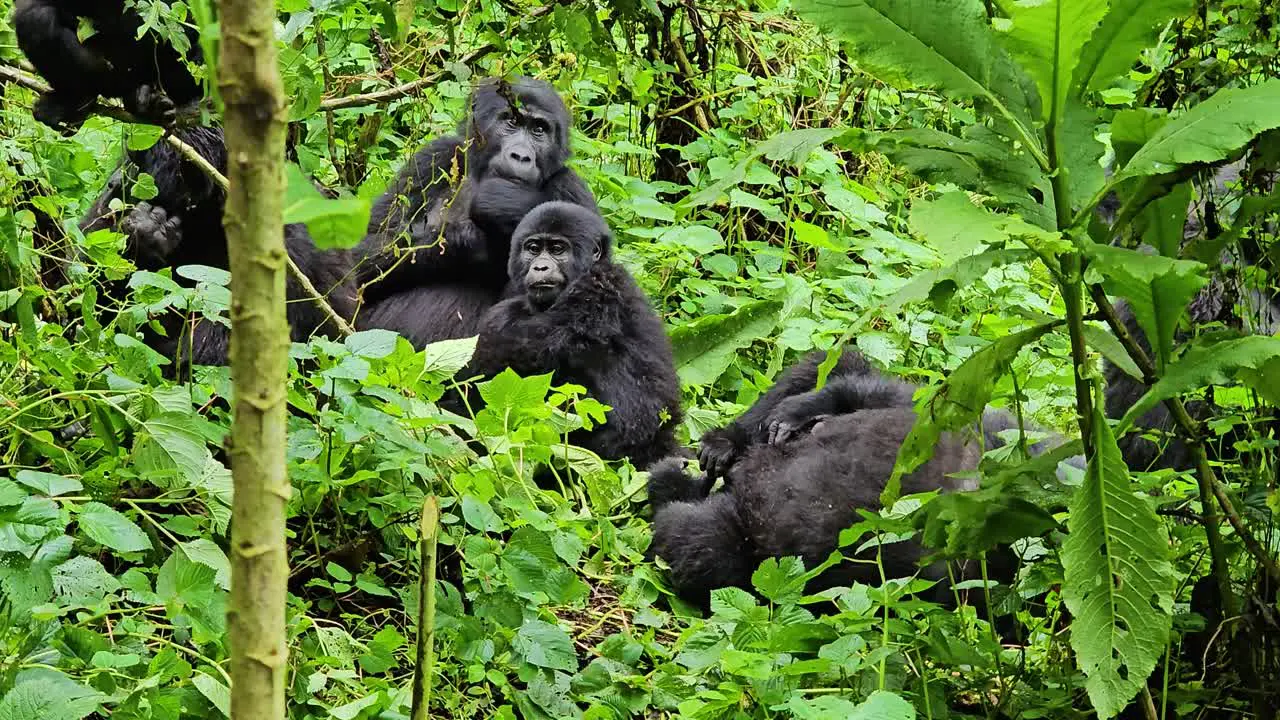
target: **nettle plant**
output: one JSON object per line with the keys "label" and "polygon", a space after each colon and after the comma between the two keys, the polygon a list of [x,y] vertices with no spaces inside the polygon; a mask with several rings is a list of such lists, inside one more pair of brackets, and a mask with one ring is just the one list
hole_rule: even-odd
{"label": "nettle plant", "polygon": [[[1180,397],[1225,379],[1237,379],[1268,400],[1276,395],[1270,379],[1280,358],[1280,337],[1237,337],[1205,341],[1182,353],[1174,334],[1190,300],[1208,280],[1208,265],[1179,257],[1192,175],[1206,164],[1232,159],[1262,133],[1280,125],[1280,79],[1221,91],[1178,114],[1147,108],[1109,109],[1100,101],[1103,92],[1120,82],[1165,29],[1192,11],[1189,1],[1147,2],[1136,0],[1049,0],[989,3],[994,19],[980,0],[796,0],[796,10],[840,38],[860,68],[894,87],[933,90],[952,103],[973,107],[978,120],[954,134],[925,127],[881,132],[844,131],[839,143],[877,151],[931,182],[954,188],[921,203],[935,220],[916,229],[955,261],[908,284],[890,306],[921,300],[959,286],[995,267],[1042,262],[1063,297],[1065,314],[999,340],[972,355],[922,402],[922,412],[898,459],[898,477],[926,460],[940,433],[973,423],[1021,348],[1059,332],[1067,336],[1075,372],[1075,408],[1081,439],[1049,460],[1083,449],[1089,469],[1069,502],[1068,536],[1062,548],[1063,598],[1073,617],[1071,643],[1099,717],[1114,717],[1143,688],[1169,641],[1176,582],[1167,533],[1150,503],[1136,494],[1116,441],[1144,411],[1165,402],[1197,461],[1199,498],[1207,516],[1215,504],[1230,510],[1230,498],[1206,458],[1199,424],[1186,413]],[[1136,372],[1151,389],[1115,428],[1104,419],[1091,349]],[[1111,298],[1124,299],[1152,344],[1148,355],[1120,328]],[[1215,519],[1204,523],[1215,575],[1224,580],[1227,570]],[[1112,192],[1122,203],[1110,227],[1095,220],[1095,207]],[[1113,246],[1109,240],[1133,228],[1156,253]],[[1234,516],[1235,530],[1263,567],[1276,567]],[[1108,122],[1115,170],[1106,177],[1101,162],[1107,148],[1095,135]],[[1091,300],[1114,335],[1086,322],[1086,303]],[[884,491],[886,508],[899,495],[895,481]],[[1254,219],[1242,211],[1234,220],[1237,227]]]}

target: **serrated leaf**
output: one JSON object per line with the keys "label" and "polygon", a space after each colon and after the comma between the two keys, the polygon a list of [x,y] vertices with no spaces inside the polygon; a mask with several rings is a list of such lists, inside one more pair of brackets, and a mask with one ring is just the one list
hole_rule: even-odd
{"label": "serrated leaf", "polygon": [[81,507],[77,514],[80,530],[96,542],[119,552],[139,552],[152,549],[151,541],[145,533],[131,520],[121,513],[101,503],[91,502]]}
{"label": "serrated leaf", "polygon": [[1171,625],[1174,589],[1177,581],[1169,555],[1168,536],[1148,499],[1133,486],[1116,441],[1101,411],[1095,410],[1091,424],[1094,455],[1069,507],[1068,534],[1062,550],[1064,573],[1062,595],[1073,616],[1071,643],[1086,677],[1085,686],[1099,718],[1111,718],[1123,709],[1146,682],[1158,659],[1164,654]]}
{"label": "serrated leaf", "polygon": [[16,473],[14,479],[19,483],[31,488],[40,494],[49,497],[55,497],[82,490],[83,486],[79,480],[45,472],[23,470]]}
{"label": "serrated leaf", "polygon": [[1150,343],[1158,367],[1163,367],[1172,349],[1173,339],[1178,323],[1190,300],[1208,280],[1204,276],[1205,266],[1198,262],[1175,259],[1108,245],[1093,244],[1087,249],[1091,259],[1090,270],[1100,272],[1106,279],[1104,285],[1108,293],[1125,299]]}
{"label": "serrated leaf", "polygon": [[891,507],[899,499],[902,477],[912,472],[931,458],[943,432],[957,430],[978,420],[988,405],[995,382],[1009,370],[1013,361],[1023,346],[1035,341],[1056,327],[1058,323],[1047,323],[1004,337],[977,351],[956,368],[938,388],[923,400],[917,410],[916,421],[900,447],[893,473],[881,496],[882,507]]}
{"label": "serrated leaf", "polygon": [[561,627],[540,620],[532,619],[525,622],[518,631],[513,642],[513,649],[517,652],[530,664],[539,667],[574,672],[579,668],[571,637]]}
{"label": "serrated leaf", "polygon": [[423,374],[439,382],[450,379],[467,364],[473,357],[478,337],[463,338],[439,341],[429,344],[423,348]]}
{"label": "serrated leaf", "polygon": [[231,570],[229,560],[221,548],[211,540],[206,538],[199,538],[192,541],[180,543],[178,546],[188,559],[194,562],[215,570],[215,581],[220,588],[229,591]]}
{"label": "serrated leaf", "polygon": [[1142,380],[1141,371],[1125,349],[1119,339],[1108,330],[1087,323],[1083,329],[1083,334],[1087,344],[1100,352],[1107,360],[1127,374],[1137,380]]}
{"label": "serrated leaf", "polygon": [[231,705],[231,697],[229,688],[220,681],[203,672],[196,672],[192,678],[192,683],[207,700],[225,717],[230,717]]}
{"label": "serrated leaf", "polygon": [[1231,88],[1223,89],[1162,126],[1149,141],[1140,148],[1115,179],[1169,173],[1184,165],[1194,163],[1210,163],[1225,159],[1262,132],[1280,127],[1280,83],[1280,79],[1271,79],[1256,85],[1241,89]]}
{"label": "serrated leaf", "polygon": [[51,575],[56,596],[62,601],[72,604],[92,604],[101,601],[104,597],[120,588],[119,582],[95,559],[84,556],[78,556],[65,561],[52,570]]}
{"label": "serrated leaf", "polygon": [[[1258,370],[1271,365],[1280,354],[1280,337],[1264,336],[1251,336],[1193,346],[1166,369],[1160,378],[1130,409],[1119,424],[1117,431],[1128,429],[1139,418],[1159,402],[1203,387],[1229,383],[1240,370]],[[1255,382],[1269,392],[1274,392],[1267,386],[1279,378],[1249,375],[1247,379]]]}
{"label": "serrated leaf", "polygon": [[142,423],[145,434],[136,444],[134,452],[137,470],[144,478],[163,487],[186,487],[195,484],[202,473],[209,454],[204,439],[189,415],[178,413],[164,412]]}
{"label": "serrated leaf", "polygon": [[95,711],[105,696],[72,680],[61,673],[44,671],[40,674],[28,675],[29,671],[20,674],[17,684],[0,699],[0,720],[81,720]]}
{"label": "serrated leaf", "polygon": [[1111,0],[1109,10],[1080,54],[1080,61],[1075,72],[1073,85],[1081,91],[1099,91],[1108,87],[1115,80],[1127,74],[1145,49],[1154,47],[1166,25],[1172,20],[1188,14],[1194,6],[1192,0]]}
{"label": "serrated leaf", "polygon": [[714,382],[728,367],[738,351],[761,338],[768,337],[778,324],[783,304],[773,300],[762,300],[748,303],[736,309],[733,313],[706,316],[674,329],[670,333],[678,373],[683,383],[694,385],[708,385]]}
{"label": "serrated leaf", "polygon": [[1033,251],[1024,249],[997,249],[962,258],[948,266],[918,273],[904,286],[884,301],[885,312],[894,313],[907,304],[929,299],[939,306],[945,305],[959,288],[965,287],[981,278],[994,267],[1033,261],[1038,257]]}
{"label": "serrated leaf", "polygon": [[1055,124],[1059,123],[1065,114],[1072,77],[1082,49],[1107,10],[1107,0],[1005,0],[1000,4],[1011,22],[1011,27],[1002,39],[1013,58],[1019,61],[1035,83],[1041,99],[1042,119]]}
{"label": "serrated leaf", "polygon": [[399,336],[394,332],[386,329],[371,329],[359,331],[345,338],[343,343],[352,354],[363,358],[376,359],[383,358],[391,354],[395,349],[396,343]]}

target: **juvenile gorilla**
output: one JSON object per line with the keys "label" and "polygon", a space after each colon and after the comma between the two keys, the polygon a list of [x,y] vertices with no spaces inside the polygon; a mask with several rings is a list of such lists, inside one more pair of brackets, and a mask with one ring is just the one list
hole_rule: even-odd
{"label": "juvenile gorilla", "polygon": [[[846,350],[824,389],[811,391],[823,353],[813,354],[788,370],[759,402],[728,427],[703,437],[702,462],[724,476],[725,489],[709,495],[712,479],[687,475],[682,460],[665,461],[652,468],[648,494],[654,510],[652,552],[669,563],[673,585],[682,598],[705,607],[711,590],[722,587],[751,588],[751,575],[765,557],[799,556],[812,568],[837,549],[840,532],[856,522],[858,509],[879,510],[881,493],[892,472],[900,446],[916,419],[911,403],[915,386],[880,374],[855,351]],[[983,417],[982,432],[945,433],[931,460],[902,480],[902,493],[976,490],[976,480],[951,476],[977,467],[984,451],[1005,444],[996,434],[1017,426],[1009,415],[992,409]],[[879,584],[879,571],[873,564],[844,562],[829,569],[809,584],[812,591],[854,583]],[[916,541],[905,541],[882,546],[882,562],[889,578],[913,575],[925,551]],[[921,571],[923,578],[945,580],[945,565],[935,564]],[[934,601],[950,600],[945,582],[934,587]],[[1044,451],[1048,442],[1030,446],[1032,455]]]}
{"label": "juvenile gorilla", "polygon": [[[56,129],[73,129],[84,120],[87,110],[99,96],[122,99],[125,108],[136,117],[168,127],[174,123],[176,107],[198,100],[202,90],[174,48],[148,32],[138,37],[143,19],[122,0],[18,0],[12,19],[20,48],[53,89],[40,97],[32,111],[36,119]],[[82,42],[76,35],[80,17],[90,21],[96,33]],[[200,61],[197,30],[186,30],[193,61]]]}
{"label": "juvenile gorilla", "polygon": [[[222,190],[198,167],[183,158],[163,140],[145,151],[132,152],[124,166],[115,174],[80,225],[83,232],[115,228],[126,235],[125,255],[140,269],[153,271],[193,264],[228,269],[227,239],[221,222],[226,199]],[[335,312],[350,320],[354,313],[355,295],[350,251],[319,251],[302,224],[285,225],[285,250],[321,294],[325,296]],[[201,320],[192,325],[175,312],[160,318],[166,336],[147,336],[148,343],[159,352],[177,361],[176,369],[192,364],[215,365],[226,364],[230,330],[226,325]],[[291,275],[287,280],[288,314],[292,340],[304,341],[316,333],[337,333],[329,320]],[[180,131],[177,135],[221,172],[226,173],[226,150],[221,129],[200,127]],[[140,171],[153,176],[158,195],[121,213],[110,209],[111,199],[124,197]],[[107,296],[119,299],[128,292],[121,282],[107,289]]]}
{"label": "juvenile gorilla", "polygon": [[[524,376],[552,373],[555,384],[572,383],[585,387],[590,396],[611,407],[604,425],[572,432],[569,441],[608,459],[628,458],[641,469],[677,450],[673,431],[680,421],[679,388],[671,349],[660,320],[628,272],[611,261],[612,235],[601,217],[592,210],[562,201],[540,205],[525,217],[514,233],[510,258],[511,296],[491,308],[483,318],[473,360],[458,376],[493,376],[507,367]],[[478,396],[470,403],[477,410]]]}
{"label": "juvenile gorilla", "polygon": [[357,251],[363,259],[357,280],[364,286],[361,327],[394,329],[418,347],[438,340],[475,335],[483,313],[498,301],[507,282],[508,258],[512,232],[528,211],[547,201],[566,201],[596,211],[595,200],[584,182],[567,166],[571,120],[565,104],[548,83],[521,77],[511,83],[491,78],[480,83],[470,99],[470,112],[455,135],[439,138],[417,153],[372,210],[369,234]]}

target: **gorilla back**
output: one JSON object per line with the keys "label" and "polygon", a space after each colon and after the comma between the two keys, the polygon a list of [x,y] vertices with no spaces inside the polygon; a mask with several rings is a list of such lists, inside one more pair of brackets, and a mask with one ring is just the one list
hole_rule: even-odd
{"label": "gorilla back", "polygon": [[368,235],[357,251],[362,260],[358,277],[367,309],[360,318],[360,326],[393,329],[411,340],[418,347],[433,341],[476,334],[482,314],[498,300],[507,282],[507,264],[512,232],[524,216],[537,205],[550,201],[566,201],[596,211],[596,202],[584,182],[567,166],[571,119],[563,101],[548,83],[521,77],[510,83],[492,78],[478,84],[469,102],[470,111],[454,136],[441,137],[417,153],[373,208]]}
{"label": "gorilla back", "polygon": [[679,389],[672,352],[661,322],[629,274],[610,260],[612,235],[597,212],[568,202],[543,203],[522,220],[511,241],[509,298],[498,303],[484,316],[473,360],[460,376],[491,376],[509,367],[523,376],[552,373],[555,382],[583,385],[592,397],[610,406],[605,425],[572,433],[569,440],[608,459],[629,458],[641,468],[676,451],[674,431],[680,420]]}

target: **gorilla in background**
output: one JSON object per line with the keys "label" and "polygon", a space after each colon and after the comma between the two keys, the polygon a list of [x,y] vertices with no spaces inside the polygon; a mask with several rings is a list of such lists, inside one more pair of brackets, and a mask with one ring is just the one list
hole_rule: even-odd
{"label": "gorilla in background", "polygon": [[476,335],[482,315],[499,300],[506,285],[511,234],[528,211],[547,201],[566,201],[596,212],[596,201],[583,181],[565,164],[570,155],[569,138],[571,119],[564,102],[548,83],[523,77],[512,82],[491,78],[479,83],[470,98],[468,115],[454,135],[437,139],[412,157],[394,184],[373,206],[368,236],[356,251],[361,259],[357,280],[364,288],[360,327],[396,330],[418,348],[435,341]]}
{"label": "gorilla in background", "polygon": [[[100,96],[121,99],[126,109],[139,119],[171,127],[176,117],[176,108],[200,99],[202,89],[183,62],[180,53],[149,31],[138,37],[143,18],[123,0],[17,0],[12,19],[20,48],[42,77],[52,86],[52,91],[41,95],[32,112],[37,120],[56,129],[73,129],[85,120],[88,109]],[[201,61],[197,30],[188,27],[186,31],[193,61]],[[80,17],[92,23],[96,34],[81,42],[77,34]]]}
{"label": "gorilla in background", "polygon": [[[800,556],[809,568],[823,562],[838,546],[839,534],[858,519],[857,509],[880,510],[880,495],[891,474],[901,444],[915,421],[912,399],[916,386],[878,373],[859,353],[847,349],[823,389],[812,391],[824,353],[813,353],[783,373],[778,382],[751,408],[726,428],[704,435],[701,456],[708,477],[690,477],[679,458],[661,462],[650,471],[649,498],[654,510],[652,552],[668,562],[674,588],[684,600],[706,607],[711,590],[722,587],[751,588],[751,573],[768,557]],[[1007,413],[989,409],[983,419],[981,436],[974,432],[944,434],[931,460],[903,479],[903,494],[940,490],[945,492],[977,489],[976,479],[950,476],[976,469],[984,451],[1005,445],[997,433],[1017,426]],[[879,584],[879,571],[873,564],[844,562],[829,569],[810,583],[809,591],[860,583]],[[914,575],[926,550],[915,540],[881,546],[882,562],[889,578]],[[946,565],[938,563],[923,569],[923,578],[946,580]],[[942,582],[931,591],[935,602],[951,601],[948,586]],[[992,568],[992,579],[1010,579],[1014,564]],[[725,479],[725,489],[710,494],[713,473]],[[1049,450],[1050,440],[1030,446],[1033,455]]]}
{"label": "gorilla in background", "polygon": [[[125,165],[115,174],[80,224],[83,232],[115,228],[126,235],[125,255],[140,269],[154,271],[186,265],[204,265],[228,270],[227,240],[222,223],[225,195],[221,188],[198,167],[183,158],[163,140],[146,150],[131,152]],[[355,287],[351,277],[351,251],[317,249],[303,224],[289,224],[284,229],[286,251],[336,313],[349,320],[355,313]],[[229,326],[197,319],[193,323],[174,312],[160,319],[166,335],[146,338],[155,350],[177,361],[175,370],[192,365],[220,365],[228,362]],[[293,341],[304,342],[315,333],[334,335],[337,331],[327,314],[317,307],[291,273],[287,278],[287,314]],[[226,173],[226,150],[221,129],[198,126],[176,134],[221,172]],[[158,195],[121,213],[110,210],[111,199],[124,196],[139,172],[149,173],[154,179]],[[128,292],[122,283],[108,290],[108,296],[119,299]]]}
{"label": "gorilla in background", "polygon": [[[569,441],[612,461],[626,457],[641,469],[678,451],[674,430],[681,418],[679,387],[671,348],[660,320],[630,275],[611,259],[612,234],[596,211],[564,201],[540,204],[522,220],[512,236],[509,264],[510,296],[492,307],[482,318],[474,357],[458,377],[493,376],[507,367],[524,376],[552,373],[555,384],[573,383],[585,387],[591,397],[611,407],[603,425],[570,433]],[[468,401],[472,410],[480,408],[478,392]],[[460,396],[448,402],[460,411]]]}

